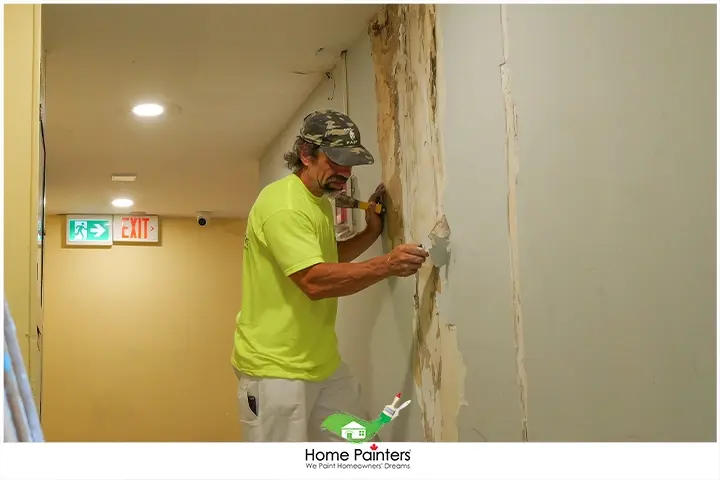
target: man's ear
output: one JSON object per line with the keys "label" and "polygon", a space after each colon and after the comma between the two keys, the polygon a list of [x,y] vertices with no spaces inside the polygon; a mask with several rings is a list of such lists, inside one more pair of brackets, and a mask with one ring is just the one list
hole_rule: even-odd
{"label": "man's ear", "polygon": [[312,163],[313,159],[311,155],[311,147],[306,144],[301,147],[300,152],[300,158],[303,165],[308,166]]}

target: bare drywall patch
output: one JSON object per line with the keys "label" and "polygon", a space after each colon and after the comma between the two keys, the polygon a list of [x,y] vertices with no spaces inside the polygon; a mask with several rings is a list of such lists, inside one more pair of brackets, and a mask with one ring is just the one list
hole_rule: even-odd
{"label": "bare drywall patch", "polygon": [[399,136],[395,120],[398,116],[398,91],[394,76],[395,64],[395,59],[398,54],[400,42],[399,33],[397,29],[388,24],[389,20],[387,9],[383,8],[379,13],[377,18],[370,25],[370,34],[372,41],[372,51],[375,73],[375,80],[378,116],[378,139],[382,169],[382,178],[388,193],[386,200],[387,216],[387,234],[392,246],[404,243],[402,200],[403,196],[400,172]]}
{"label": "bare drywall patch", "polygon": [[[423,5],[390,5],[384,8],[370,26],[373,59],[375,67],[378,114],[378,138],[382,162],[382,176],[389,193],[388,208],[388,235],[392,246],[402,243],[422,243],[443,214],[444,163],[438,126],[438,73],[435,6]],[[462,394],[465,371],[457,346],[456,329],[442,314],[438,306],[438,295],[441,289],[441,269],[429,263],[416,275],[414,334],[414,377],[426,441],[457,441],[457,413],[463,402]]]}
{"label": "bare drywall patch", "polygon": [[527,374],[525,366],[525,353],[519,267],[518,250],[517,192],[518,176],[519,169],[517,119],[515,104],[512,94],[509,58],[509,39],[507,6],[502,4],[500,8],[503,39],[503,61],[500,66],[500,74],[504,101],[506,122],[506,154],[508,170],[508,226],[510,246],[513,312],[516,356],[516,369],[519,386],[522,417],[521,421],[522,437],[524,441],[528,440]]}

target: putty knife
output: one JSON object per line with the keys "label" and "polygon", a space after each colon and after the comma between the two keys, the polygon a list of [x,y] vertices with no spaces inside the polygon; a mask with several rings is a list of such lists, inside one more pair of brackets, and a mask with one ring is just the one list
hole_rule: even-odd
{"label": "putty knife", "polygon": [[433,228],[425,241],[421,245],[429,254],[431,260],[434,266],[438,268],[444,266],[448,263],[450,253],[449,242],[450,230],[445,215],[442,215]]}

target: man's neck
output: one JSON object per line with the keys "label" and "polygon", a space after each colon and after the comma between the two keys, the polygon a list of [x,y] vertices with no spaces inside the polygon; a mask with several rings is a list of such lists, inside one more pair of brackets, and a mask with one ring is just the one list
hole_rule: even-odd
{"label": "man's neck", "polygon": [[323,190],[318,186],[316,181],[308,177],[306,173],[308,170],[304,169],[299,172],[295,173],[309,191],[316,197],[322,197],[324,194]]}

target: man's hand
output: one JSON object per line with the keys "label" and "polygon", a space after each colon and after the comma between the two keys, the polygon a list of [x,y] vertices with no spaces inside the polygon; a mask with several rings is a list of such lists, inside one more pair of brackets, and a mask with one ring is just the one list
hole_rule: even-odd
{"label": "man's hand", "polygon": [[403,244],[396,247],[387,255],[388,268],[392,276],[405,277],[415,274],[422,266],[429,254],[422,248],[418,245]]}
{"label": "man's hand", "polygon": [[429,255],[424,249],[417,245],[406,244],[397,246],[388,254],[378,256],[362,262],[352,263],[348,262],[336,263],[319,263],[290,275],[289,277],[312,301],[328,298],[336,298],[354,294],[390,276],[407,277],[416,273]]}
{"label": "man's hand", "polygon": [[380,204],[384,204],[386,190],[384,184],[380,183],[373,194],[369,198],[370,207],[366,211],[366,220],[367,228],[371,230],[374,233],[378,235],[383,231],[383,216],[375,212],[376,205]]}

